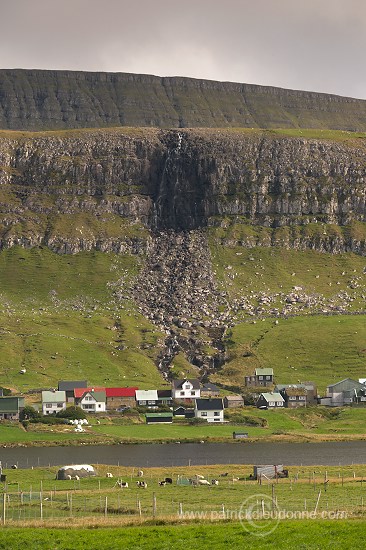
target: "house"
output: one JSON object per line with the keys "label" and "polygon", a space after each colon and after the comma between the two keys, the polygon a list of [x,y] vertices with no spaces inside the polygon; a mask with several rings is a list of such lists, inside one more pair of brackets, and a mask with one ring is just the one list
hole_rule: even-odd
{"label": "house", "polygon": [[248,376],[245,377],[245,386],[250,387],[256,387],[263,386],[265,387],[272,386],[274,382],[273,368],[256,368],[254,375]]}
{"label": "house", "polygon": [[25,405],[24,397],[0,397],[0,420],[19,420],[19,415]]}
{"label": "house", "polygon": [[138,387],[119,387],[115,388],[105,388],[106,398],[106,409],[111,410],[119,408],[128,407],[132,408],[136,406],[136,402],[135,393]]}
{"label": "house", "polygon": [[42,391],[42,411],[43,415],[55,414],[60,411],[66,409],[66,391],[60,391],[54,390],[52,391]]}
{"label": "house", "polygon": [[203,399],[200,398],[195,400],[195,417],[198,418],[207,420],[207,422],[224,422],[224,410],[223,399],[219,398]]}
{"label": "house", "polygon": [[353,379],[348,378],[327,387],[326,397],[320,400],[320,404],[327,406],[339,406],[350,405],[353,403],[366,402],[366,389],[365,385]]}
{"label": "house", "polygon": [[106,395],[105,388],[96,388],[86,389],[78,388],[74,390],[75,400],[75,404],[80,407],[86,412],[106,412]]}
{"label": "house", "polygon": [[169,412],[159,413],[156,412],[152,413],[146,413],[145,415],[147,424],[160,423],[172,423],[173,421],[173,413]]}
{"label": "house", "polygon": [[82,388],[86,389],[87,387],[87,381],[85,380],[79,380],[77,381],[59,381],[58,386],[58,390],[61,391],[65,391],[66,393],[66,399],[67,403],[74,403],[74,389],[78,388]]}
{"label": "house", "polygon": [[220,394],[220,388],[214,384],[210,382],[209,382],[202,385],[200,393],[200,397],[204,398],[205,397],[218,397]]}
{"label": "house", "polygon": [[305,383],[293,384],[277,384],[274,389],[275,392],[279,392],[285,400],[285,407],[290,408],[295,408],[303,406],[316,405],[317,403],[317,389],[315,384],[311,382],[303,382]]}
{"label": "house", "polygon": [[224,397],[224,407],[227,408],[232,408],[243,407],[244,405],[244,400],[242,396],[240,395],[228,395]]}
{"label": "house", "polygon": [[158,405],[160,406],[164,405],[165,406],[172,406],[173,401],[172,398],[172,393],[171,389],[160,389],[162,390],[157,390],[158,396]]}
{"label": "house", "polygon": [[200,383],[198,379],[182,379],[178,380],[172,380],[172,398],[180,400],[185,399],[195,399],[200,398]]}
{"label": "house", "polygon": [[135,395],[137,406],[141,406],[151,408],[155,408],[159,406],[158,394],[157,390],[136,390]]}
{"label": "house", "polygon": [[271,392],[267,393],[261,393],[256,403],[256,407],[259,408],[280,408],[284,406],[284,399],[280,393],[276,392]]}

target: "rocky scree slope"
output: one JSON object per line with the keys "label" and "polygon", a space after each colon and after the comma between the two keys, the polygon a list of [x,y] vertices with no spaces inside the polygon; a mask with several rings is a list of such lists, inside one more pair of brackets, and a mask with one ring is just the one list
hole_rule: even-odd
{"label": "rocky scree slope", "polygon": [[326,94],[228,82],[220,82],[180,77],[163,77],[123,73],[95,73],[87,72],[4,69],[0,72],[0,129],[33,130],[125,126],[172,128],[213,127],[284,128],[325,128],[355,131],[366,131],[366,101]]}

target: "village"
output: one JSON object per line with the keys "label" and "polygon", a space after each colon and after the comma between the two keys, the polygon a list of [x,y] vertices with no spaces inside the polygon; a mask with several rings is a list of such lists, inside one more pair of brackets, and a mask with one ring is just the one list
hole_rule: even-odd
{"label": "village", "polygon": [[40,391],[40,402],[27,401],[32,392],[25,395],[11,395],[10,391],[4,388],[0,389],[0,421],[23,421],[28,419],[29,410],[34,410],[39,416],[44,418],[58,415],[71,406],[77,407],[85,414],[118,414],[122,415],[128,411],[135,409],[144,415],[146,424],[171,423],[176,419],[184,419],[199,422],[218,423],[229,422],[225,417],[225,409],[236,409],[251,406],[262,410],[286,408],[290,409],[321,406],[330,407],[339,407],[366,404],[366,379],[354,380],[347,378],[328,386],[324,396],[319,395],[316,384],[308,381],[296,384],[276,384],[272,368],[256,368],[253,374],[244,377],[245,395],[229,393],[212,383],[201,383],[198,379],[192,378],[172,380],[170,389],[140,389],[136,387],[98,387],[89,385],[87,380],[59,381],[58,387]]}

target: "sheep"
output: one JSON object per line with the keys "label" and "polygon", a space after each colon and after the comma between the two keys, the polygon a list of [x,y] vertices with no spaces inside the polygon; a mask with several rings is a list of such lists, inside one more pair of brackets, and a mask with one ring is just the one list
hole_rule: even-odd
{"label": "sheep", "polygon": [[212,479],[211,481],[211,485],[215,485],[215,486],[219,485],[219,481],[215,479]]}
{"label": "sheep", "polygon": [[137,474],[138,477],[143,477],[144,473],[142,470],[139,470]]}
{"label": "sheep", "polygon": [[198,484],[201,485],[211,485],[209,481],[205,479],[198,479]]}
{"label": "sheep", "polygon": [[76,477],[74,477],[76,481],[79,481],[80,479],[81,478],[77,475],[74,476]]}
{"label": "sheep", "polygon": [[116,483],[117,486],[121,488],[128,488],[128,482],[122,481],[123,480],[118,480]]}
{"label": "sheep", "polygon": [[14,463],[11,467],[11,469],[16,469],[19,467],[15,464]]}
{"label": "sheep", "polygon": [[106,475],[107,478],[113,478],[113,474],[109,472],[107,472]]}
{"label": "sheep", "polygon": [[71,475],[67,474],[69,475],[66,475],[66,479],[69,480],[73,479],[72,478]]}

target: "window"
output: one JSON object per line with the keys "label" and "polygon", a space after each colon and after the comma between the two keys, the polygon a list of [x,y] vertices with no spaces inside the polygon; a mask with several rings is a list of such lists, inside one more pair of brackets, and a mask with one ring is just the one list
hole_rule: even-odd
{"label": "window", "polygon": [[84,404],[83,407],[83,409],[88,410],[95,410],[95,406],[92,404]]}
{"label": "window", "polygon": [[214,411],[214,416],[220,416],[220,412],[218,411]]}
{"label": "window", "polygon": [[98,404],[98,408],[101,408],[101,404]]}
{"label": "window", "polygon": [[63,404],[61,403],[57,403],[57,408],[62,408],[63,406]]}
{"label": "window", "polygon": [[294,401],[296,400],[296,396],[289,396],[289,400]]}
{"label": "window", "polygon": [[181,396],[184,396],[185,394],[184,390],[183,392],[182,390],[180,393]]}
{"label": "window", "polygon": [[155,405],[155,400],[149,400],[148,403],[150,405]]}
{"label": "window", "polygon": [[191,391],[191,396],[195,396],[196,394],[196,392],[195,391]]}
{"label": "window", "polygon": [[259,375],[261,376],[258,376],[259,381],[260,380],[263,380],[263,376]]}
{"label": "window", "polygon": [[46,408],[52,408],[52,403],[46,403],[45,407],[46,405]]}
{"label": "window", "polygon": [[268,380],[271,380],[271,375],[270,377],[269,375],[265,377],[267,381]]}
{"label": "window", "polygon": [[201,417],[207,417],[207,412],[206,411],[202,411],[201,413]]}
{"label": "window", "polygon": [[139,405],[143,406],[146,405],[146,401],[144,400],[140,401],[139,400]]}
{"label": "window", "polygon": [[303,400],[304,401],[306,399],[305,396],[299,396],[299,400]]}

